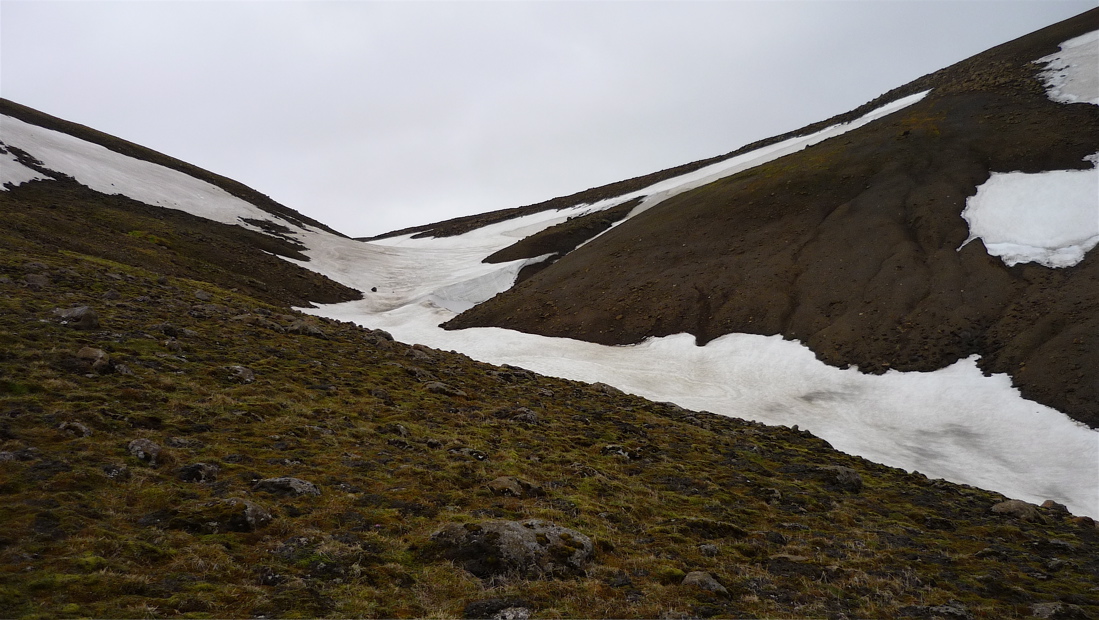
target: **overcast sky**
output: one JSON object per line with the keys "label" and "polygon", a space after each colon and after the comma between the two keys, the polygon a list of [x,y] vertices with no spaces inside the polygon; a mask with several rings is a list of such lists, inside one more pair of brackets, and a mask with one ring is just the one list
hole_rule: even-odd
{"label": "overcast sky", "polygon": [[0,0],[0,93],[3,97],[138,143],[240,181],[349,235],[363,236],[467,214],[528,204],[727,152],[749,142],[797,128],[853,108],[890,89],[986,49],[1097,6],[1096,1],[961,1],[495,2],[67,2]]}

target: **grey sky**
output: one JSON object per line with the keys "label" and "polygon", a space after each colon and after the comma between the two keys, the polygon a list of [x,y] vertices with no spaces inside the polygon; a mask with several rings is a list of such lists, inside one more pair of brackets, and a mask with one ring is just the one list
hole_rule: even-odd
{"label": "grey sky", "polygon": [[4,97],[144,145],[243,182],[349,235],[367,235],[464,214],[523,205],[722,153],[850,109],[912,79],[1096,6],[1096,1],[1003,1],[509,2],[67,2],[0,0],[0,92]]}

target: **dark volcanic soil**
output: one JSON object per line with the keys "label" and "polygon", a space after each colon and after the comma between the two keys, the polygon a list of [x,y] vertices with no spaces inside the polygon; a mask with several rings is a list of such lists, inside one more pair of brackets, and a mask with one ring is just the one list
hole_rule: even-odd
{"label": "dark volcanic soil", "polygon": [[935,89],[923,101],[881,120],[798,153],[670,199],[573,252],[508,291],[452,320],[446,327],[496,326],[608,344],[636,343],[647,337],[689,332],[702,344],[727,333],[780,334],[806,343],[827,364],[854,365],[867,372],[932,370],[977,353],[986,372],[1008,372],[1026,397],[1054,407],[1093,427],[1099,426],[1099,259],[1094,251],[1078,266],[1057,270],[1029,264],[1008,268],[977,241],[958,249],[969,235],[961,214],[967,198],[994,172],[1087,168],[1084,157],[1099,150],[1099,106],[1056,104],[1047,98],[1030,61],[1056,51],[1060,42],[1099,27],[1099,8],[994,49],[913,83]]}

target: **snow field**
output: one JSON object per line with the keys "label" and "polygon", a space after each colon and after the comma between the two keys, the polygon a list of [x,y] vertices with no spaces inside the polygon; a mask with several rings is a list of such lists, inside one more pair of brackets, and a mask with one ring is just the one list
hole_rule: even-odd
{"label": "snow field", "polygon": [[[261,230],[242,222],[240,218],[271,220],[274,216],[247,202],[233,196],[218,187],[183,173],[155,164],[123,155],[96,144],[59,132],[47,129],[4,115],[0,117],[0,142],[22,149],[41,161],[46,168],[71,176],[78,182],[94,190],[108,195],[121,194],[146,204],[179,210],[221,223],[241,225],[256,230]],[[24,171],[34,172],[19,164],[9,167],[5,159],[0,184],[10,182],[16,185],[31,180]]]}

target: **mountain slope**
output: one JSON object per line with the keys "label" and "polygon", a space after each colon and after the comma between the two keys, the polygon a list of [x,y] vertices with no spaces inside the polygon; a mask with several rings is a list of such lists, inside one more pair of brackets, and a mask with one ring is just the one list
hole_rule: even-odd
{"label": "mountain slope", "polygon": [[1099,151],[1099,106],[1051,102],[1037,74],[1043,67],[1032,62],[1056,51],[1061,42],[1099,28],[1098,9],[980,54],[908,85],[902,92],[928,88],[932,91],[922,100],[884,119],[785,157],[671,198],[601,235],[511,289],[449,321],[448,329],[492,326],[608,344],[636,343],[648,337],[688,332],[702,345],[726,333],[778,334],[804,342],[827,364],[856,365],[865,372],[932,370],[977,353],[986,372],[1008,372],[1027,398],[1048,404],[1093,427],[1099,425],[1099,261],[1093,253],[1077,266],[1057,270],[1031,264],[1007,267],[977,240],[960,248],[970,235],[961,214],[968,199],[993,172],[1087,169],[1094,165],[1083,158]]}
{"label": "mountain slope", "polygon": [[[807,432],[685,410],[595,386],[472,361],[461,355],[390,341],[385,334],[346,323],[308,317],[215,284],[40,245],[21,228],[0,230],[0,462],[0,617],[489,617],[502,609],[555,617],[1081,617],[1099,613],[1099,530],[1090,518],[1074,518],[1058,506],[999,505],[1002,495],[892,469],[841,453]],[[497,557],[488,542],[449,559],[439,531],[472,531],[529,518],[550,521],[573,532],[553,553],[568,555],[590,540],[592,554],[567,575],[532,573]],[[97,310],[97,324],[67,321],[54,310],[83,306]]]}

